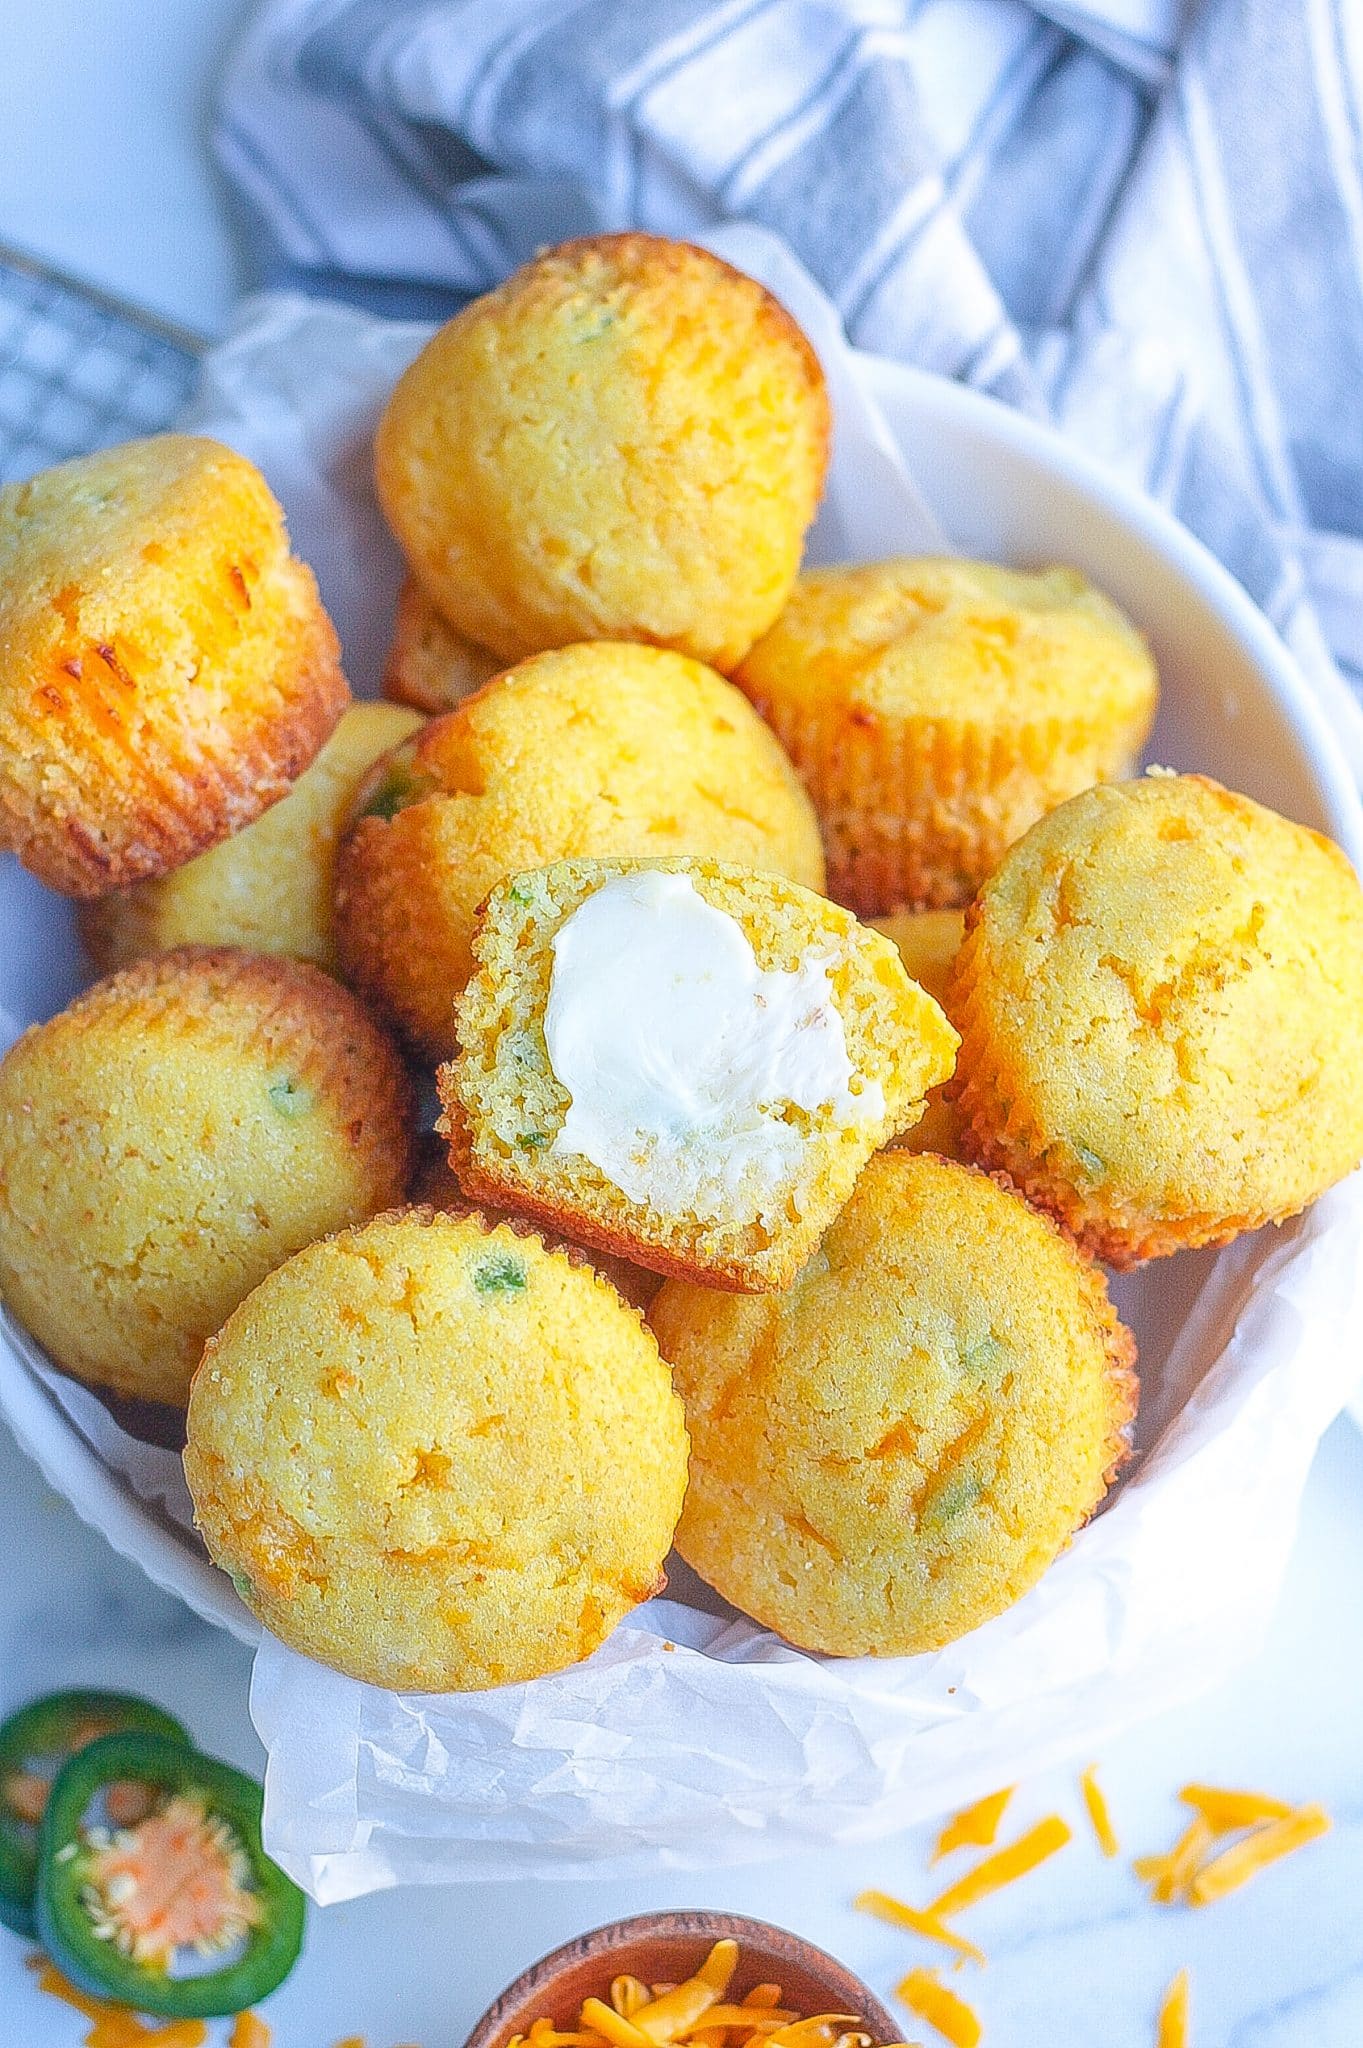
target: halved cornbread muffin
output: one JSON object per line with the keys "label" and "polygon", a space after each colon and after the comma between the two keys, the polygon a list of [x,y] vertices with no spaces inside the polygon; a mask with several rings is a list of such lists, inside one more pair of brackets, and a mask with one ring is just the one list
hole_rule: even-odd
{"label": "halved cornbread muffin", "polygon": [[786,1286],[848,1196],[867,1157],[920,1116],[926,1091],[951,1072],[956,1036],[937,1005],[908,977],[892,944],[832,903],[782,879],[706,859],[568,862],[515,877],[491,894],[475,939],[476,971],[457,1007],[458,1056],[437,1075],[452,1163],[465,1191],[535,1217],[572,1238],[653,1268],[745,1292]]}

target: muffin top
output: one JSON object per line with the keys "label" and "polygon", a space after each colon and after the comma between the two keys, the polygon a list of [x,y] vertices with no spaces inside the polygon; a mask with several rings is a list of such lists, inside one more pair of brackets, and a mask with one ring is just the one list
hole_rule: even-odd
{"label": "muffin top", "polygon": [[1028,1589],[1098,1503],[1120,1459],[1135,1403],[1134,1346],[1110,1308],[1100,1274],[1019,1198],[972,1169],[930,1157],[892,1151],[868,1163],[849,1202],[789,1292],[758,1301],[668,1280],[649,1315],[685,1405],[692,1438],[691,1482],[677,1540],[682,1555],[727,1598],[798,1646],[837,1655],[909,1655],[944,1644],[996,1614]]}
{"label": "muffin top", "polygon": [[633,638],[679,649],[725,669],[771,624],[789,592],[822,485],[829,434],[828,402],[818,361],[798,326],[763,287],[705,251],[686,244],[632,233],[571,242],[546,252],[464,310],[437,334],[400,380],[377,431],[376,471],[380,500],[420,582],[458,630],[510,660],[581,638]]}
{"label": "muffin top", "polygon": [[1119,608],[1075,570],[1059,566],[1032,573],[958,558],[900,558],[872,564],[812,570],[801,576],[779,621],[746,658],[736,679],[760,708],[773,701],[824,712],[830,701],[852,703],[866,713],[892,719],[959,719],[989,727],[1077,715],[1087,723],[1153,717],[1157,678],[1146,643]]}
{"label": "muffin top", "polygon": [[303,1251],[259,1285],[210,1347],[192,1388],[185,1466],[204,1539],[260,1618],[290,1645],[372,1683],[424,1690],[477,1689],[538,1676],[590,1654],[630,1608],[657,1590],[685,1485],[687,1442],[681,1407],[650,1332],[593,1271],[508,1226],[416,1209],[385,1216]]}
{"label": "muffin top", "polygon": [[378,766],[357,800],[357,822],[338,860],[339,939],[347,970],[381,999],[418,1043],[436,1055],[452,1048],[452,1003],[470,973],[474,913],[488,891],[511,873],[571,855],[712,853],[822,887],[822,848],[810,803],[780,745],[735,688],[707,667],[678,654],[625,643],[596,642],[547,653],[506,672],[452,713],[436,719]]}
{"label": "muffin top", "polygon": [[1203,777],[1154,773],[1139,781],[1093,789],[1061,806],[1017,843],[973,905],[947,999],[963,1035],[958,1101],[969,1143],[991,1163],[1005,1166],[1111,1257],[1141,1256],[1293,1212],[1358,1162],[1363,1149],[1363,892],[1347,859],[1330,841]]}
{"label": "muffin top", "polygon": [[205,1342],[258,1279],[302,1244],[402,1198],[410,1168],[414,1104],[400,1055],[356,999],[329,977],[301,962],[224,950],[183,949],[149,958],[96,984],[59,1015],[25,1033],[0,1063],[0,1283],[7,1303],[60,1364],[80,1377],[147,1400],[181,1402]]}
{"label": "muffin top", "polygon": [[249,822],[287,789],[330,733],[348,698],[337,642],[309,570],[291,556],[281,509],[254,464],[214,440],[169,433],[84,456],[0,491],[0,839],[51,885],[87,896],[169,868]]}

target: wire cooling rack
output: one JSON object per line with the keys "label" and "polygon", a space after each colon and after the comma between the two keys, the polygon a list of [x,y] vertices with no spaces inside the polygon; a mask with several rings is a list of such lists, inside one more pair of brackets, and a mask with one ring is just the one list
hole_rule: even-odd
{"label": "wire cooling rack", "polygon": [[17,250],[0,243],[0,484],[19,480],[60,460],[167,427],[186,404],[196,377],[202,339],[56,271]]}

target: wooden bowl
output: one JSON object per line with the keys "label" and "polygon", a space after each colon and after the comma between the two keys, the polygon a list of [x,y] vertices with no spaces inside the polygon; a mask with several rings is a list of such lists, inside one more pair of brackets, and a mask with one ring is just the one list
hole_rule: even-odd
{"label": "wooden bowl", "polygon": [[530,1966],[501,1995],[473,2027],[465,2048],[504,2048],[513,2036],[527,2032],[533,2020],[546,2015],[559,2031],[575,2027],[583,1999],[594,1995],[608,2001],[611,1979],[630,1973],[648,1984],[680,1982],[694,1974],[715,1941],[728,1937],[738,1942],[739,1958],[730,1994],[739,1999],[758,1983],[775,1982],[782,1987],[783,2004],[806,2016],[829,2012],[855,2014],[877,2043],[898,2042],[903,2030],[857,1977],[815,1945],[786,1930],[739,1915],[697,1910],[660,1912],[630,1917],[582,1934]]}

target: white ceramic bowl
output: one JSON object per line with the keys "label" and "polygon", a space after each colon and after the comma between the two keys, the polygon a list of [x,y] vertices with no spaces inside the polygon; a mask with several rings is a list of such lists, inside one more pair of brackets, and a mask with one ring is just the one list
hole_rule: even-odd
{"label": "white ceramic bowl", "polygon": [[[878,359],[861,358],[862,367],[910,464],[959,550],[1027,565],[1062,560],[1080,567],[1124,606],[1151,639],[1163,680],[1163,707],[1148,758],[1206,772],[1333,836],[1363,868],[1363,816],[1357,791],[1317,703],[1279,639],[1231,576],[1166,513],[1045,429],[968,389]],[[12,1346],[0,1336],[0,1403],[20,1442],[52,1484],[119,1551],[208,1619],[253,1642],[257,1626],[188,1531],[140,1501],[94,1452]],[[68,907],[6,861],[0,863],[0,1006],[22,1024],[47,1015],[69,998],[83,975]],[[1161,1356],[1207,1269],[1202,1262],[1176,1261],[1156,1303],[1144,1303],[1142,1338],[1147,1355]]]}

